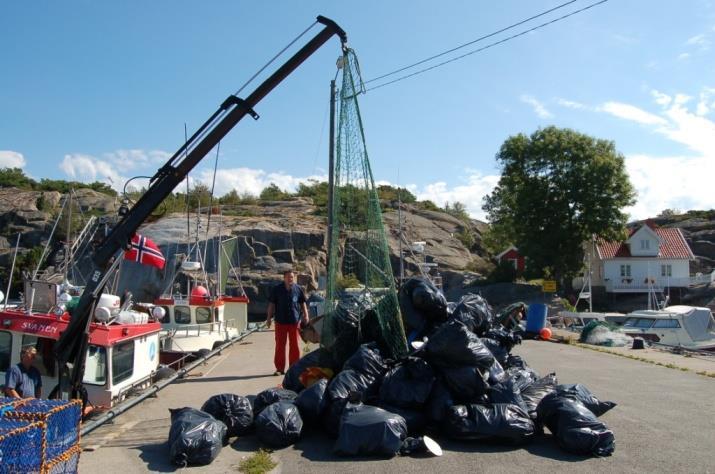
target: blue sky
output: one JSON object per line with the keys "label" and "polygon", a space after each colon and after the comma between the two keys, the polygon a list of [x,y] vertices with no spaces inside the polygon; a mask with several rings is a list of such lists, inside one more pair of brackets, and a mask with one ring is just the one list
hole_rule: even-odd
{"label": "blue sky", "polygon": [[[564,1],[366,1],[361,2],[295,1],[156,1],[150,2],[46,1],[24,2],[18,0],[0,3],[0,166],[20,166],[33,177],[110,181],[118,188],[127,177],[152,173],[182,144],[185,122],[191,132],[264,63],[321,14],[335,19],[348,33],[350,46],[356,50],[366,80],[468,41],[555,6]],[[639,203],[628,211],[637,219],[668,209],[712,208],[715,203],[710,191],[715,159],[715,5],[710,0],[613,0],[561,22],[413,78],[369,92],[360,101],[375,180],[407,186],[422,199],[465,202],[473,216],[482,218],[481,199],[499,179],[494,155],[507,136],[554,124],[611,140],[626,157],[629,174],[639,193]],[[260,121],[243,120],[221,145],[218,194],[231,190],[256,193],[272,181],[291,190],[303,179],[326,176],[328,88],[340,50],[337,39],[321,49],[258,106]],[[193,179],[211,181],[212,154],[191,174]],[[593,1],[579,0],[544,19],[582,8]],[[510,34],[544,21],[539,19]]]}

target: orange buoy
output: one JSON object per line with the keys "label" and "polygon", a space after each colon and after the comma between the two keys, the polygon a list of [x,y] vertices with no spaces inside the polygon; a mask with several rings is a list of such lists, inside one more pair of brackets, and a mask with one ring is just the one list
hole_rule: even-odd
{"label": "orange buoy", "polygon": [[552,334],[551,328],[545,327],[541,329],[540,333],[539,333],[541,338],[544,340],[548,340],[551,338]]}

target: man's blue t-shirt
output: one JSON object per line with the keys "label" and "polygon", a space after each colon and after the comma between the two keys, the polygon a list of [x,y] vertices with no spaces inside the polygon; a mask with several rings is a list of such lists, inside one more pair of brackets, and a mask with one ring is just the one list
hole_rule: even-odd
{"label": "man's blue t-shirt", "polygon": [[5,380],[5,387],[9,389],[14,389],[22,397],[35,397],[35,390],[41,388],[42,384],[41,375],[39,371],[34,367],[27,369],[24,368],[20,362],[10,368],[6,373]]}
{"label": "man's blue t-shirt", "polygon": [[295,324],[299,322],[301,318],[301,310],[302,304],[306,302],[304,291],[298,284],[292,284],[290,288],[286,288],[285,284],[282,282],[272,289],[269,301],[275,305],[275,311],[274,315],[276,323],[285,324]]}

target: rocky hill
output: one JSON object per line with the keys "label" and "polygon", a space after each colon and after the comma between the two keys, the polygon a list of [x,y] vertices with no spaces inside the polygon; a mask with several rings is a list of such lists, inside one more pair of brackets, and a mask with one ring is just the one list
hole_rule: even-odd
{"label": "rocky hill", "polygon": [[[212,216],[210,232],[206,234],[207,216],[202,217],[200,238],[232,235],[237,237],[241,284],[253,302],[251,312],[264,313],[268,287],[280,279],[284,268],[293,268],[299,271],[301,283],[310,289],[321,288],[321,279],[326,273],[326,219],[310,198],[296,197],[280,201],[257,201],[252,204],[225,206],[222,217]],[[406,251],[405,267],[407,275],[416,273],[420,262],[433,262],[442,277],[447,298],[453,301],[466,291],[480,291],[489,295],[494,304],[506,303],[511,290],[491,290],[480,285],[493,267],[491,257],[482,245],[482,235],[488,224],[474,220],[465,222],[445,212],[427,210],[417,204],[403,204],[402,218],[403,250],[409,247],[405,242],[425,242],[425,254],[416,254]],[[56,191],[33,191],[0,187],[0,284],[6,284],[17,234],[21,233],[19,259],[27,267],[38,256],[51,231],[64,198]],[[715,269],[715,211],[691,211],[685,214],[672,215],[651,219],[659,226],[681,228],[696,257],[690,271],[708,273]],[[139,231],[157,241],[170,262],[173,254],[183,252],[195,237],[187,238],[186,214],[175,213],[156,217]],[[168,273],[126,262],[118,286],[132,291],[138,300],[151,300],[167,287],[171,277]],[[118,205],[116,198],[88,189],[79,189],[73,196],[75,222],[82,215],[116,216]],[[398,213],[394,206],[387,205],[383,214],[393,267],[398,272],[400,242]],[[55,244],[52,255],[61,257],[61,244]],[[64,221],[57,231],[61,239],[66,231]],[[192,217],[190,227],[195,232],[196,222]]]}

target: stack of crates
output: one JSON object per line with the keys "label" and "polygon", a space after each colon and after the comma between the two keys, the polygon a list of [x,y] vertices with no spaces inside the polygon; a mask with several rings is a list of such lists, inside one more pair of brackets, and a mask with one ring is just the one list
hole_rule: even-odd
{"label": "stack of crates", "polygon": [[[14,469],[6,472],[26,472],[51,473],[56,474],[77,472],[80,452],[79,441],[80,435],[79,427],[81,418],[82,404],[79,400],[69,401],[32,399],[25,399],[16,404],[9,410],[4,412],[0,423],[23,423],[29,426],[36,426],[40,428],[40,446],[32,448],[22,447],[23,456],[34,466],[39,459],[39,469],[31,469],[29,465],[27,469]],[[4,460],[0,459],[0,474],[5,473]],[[0,450],[3,450],[3,443],[0,439]],[[14,445],[10,442],[9,447],[14,449]]]}

